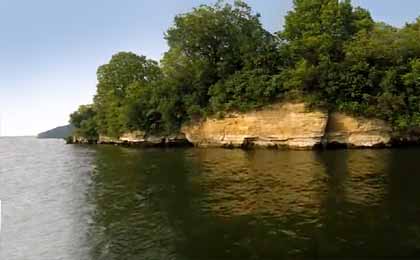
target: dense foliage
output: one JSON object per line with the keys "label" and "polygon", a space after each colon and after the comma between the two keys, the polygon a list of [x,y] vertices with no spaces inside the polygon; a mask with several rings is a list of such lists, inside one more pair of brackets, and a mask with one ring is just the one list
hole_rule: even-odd
{"label": "dense foliage", "polygon": [[98,80],[97,93],[92,106],[83,106],[71,116],[71,121],[78,129],[79,134],[89,136],[100,135],[117,136],[126,131],[141,130],[151,133],[175,133],[184,122],[201,118],[213,114],[223,115],[226,111],[237,110],[245,111],[284,99],[304,100],[312,105],[359,115],[379,117],[388,121],[398,130],[405,130],[420,126],[420,24],[420,20],[399,29],[382,23],[375,23],[367,10],[352,6],[350,0],[294,0],[294,9],[286,16],[284,30],[273,35],[262,27],[258,14],[253,13],[250,7],[242,1],[237,1],[232,5],[220,1],[213,6],[203,5],[187,13],[176,16],[174,22],[165,35],[169,48],[159,64],[142,56],[124,52],[114,55],[109,63],[98,68]]}
{"label": "dense foliage", "polygon": [[70,117],[70,122],[76,129],[76,130],[75,134],[81,136],[85,137],[88,139],[95,139],[98,135],[97,129],[98,129],[97,123],[96,120],[96,113],[94,108],[90,105],[81,105],[78,110],[71,114]]}

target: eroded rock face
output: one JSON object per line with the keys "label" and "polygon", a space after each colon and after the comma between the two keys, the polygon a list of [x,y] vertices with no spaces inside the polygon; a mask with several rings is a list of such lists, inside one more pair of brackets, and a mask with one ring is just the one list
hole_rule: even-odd
{"label": "eroded rock face", "polygon": [[195,125],[184,126],[181,131],[185,134],[188,140],[195,145],[201,147],[237,147],[252,146],[275,147],[282,147],[298,149],[310,149],[322,143],[328,119],[328,113],[319,110],[311,111],[307,110],[304,103],[282,103],[266,107],[262,110],[246,113],[239,113],[231,114],[223,119],[210,118],[203,122]]}
{"label": "eroded rock face", "polygon": [[123,134],[118,138],[114,138],[102,135],[99,136],[98,144],[106,144],[125,145],[129,146],[150,147],[164,147],[169,146],[173,147],[182,146],[192,146],[186,138],[184,134],[179,134],[168,136],[156,136],[146,135],[145,132],[139,131],[135,131],[133,132],[128,132]]}
{"label": "eroded rock face", "polygon": [[368,119],[360,117],[353,117],[340,113],[330,113],[324,141],[328,145],[345,145],[349,147],[371,147],[386,146],[391,143],[392,128],[384,121],[376,119]]}
{"label": "eroded rock face", "polygon": [[70,144],[92,144],[96,143],[96,140],[92,140],[85,137],[79,136],[74,136],[70,139],[72,140],[67,140],[67,143]]}
{"label": "eroded rock face", "polygon": [[[125,133],[119,138],[113,138],[105,136],[99,136],[98,144],[112,144],[133,145],[143,147],[187,146],[192,144],[198,147],[227,147],[231,148],[266,147],[297,149],[312,149],[319,146],[330,147],[338,146],[351,148],[364,147],[382,147],[396,144],[415,143],[420,143],[420,134],[407,134],[403,136],[393,134],[392,129],[386,122],[376,119],[369,119],[361,117],[354,117],[340,113],[330,113],[320,110],[308,110],[304,103],[278,103],[259,110],[245,113],[232,113],[221,119],[209,118],[203,122],[186,125],[182,128],[180,134],[169,136],[151,136],[141,131]],[[78,140],[80,144],[86,140]]]}
{"label": "eroded rock face", "polygon": [[118,139],[120,138],[115,138],[103,135],[100,135],[98,140],[98,144],[115,144],[122,143],[122,141]]}
{"label": "eroded rock face", "polygon": [[125,133],[119,138],[119,141],[126,142],[144,142],[146,137],[146,136],[145,132],[141,131],[135,131],[131,132]]}
{"label": "eroded rock face", "polygon": [[350,116],[340,113],[329,113],[319,110],[307,110],[304,103],[281,103],[263,109],[263,110],[246,113],[239,113],[231,114],[223,119],[210,118],[203,122],[183,127],[182,131],[190,142],[199,147],[244,147],[249,146],[274,147],[282,147],[294,149],[311,149],[321,145],[329,147],[335,145],[349,147],[379,147],[391,145],[392,139],[392,129],[387,123],[381,120]]}

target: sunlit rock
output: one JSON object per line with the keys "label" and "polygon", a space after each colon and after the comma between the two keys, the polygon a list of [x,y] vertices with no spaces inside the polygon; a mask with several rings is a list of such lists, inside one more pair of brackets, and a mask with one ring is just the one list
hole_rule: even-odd
{"label": "sunlit rock", "polygon": [[144,142],[145,140],[145,136],[146,136],[145,132],[141,131],[134,131],[132,132],[128,132],[123,134],[119,139],[119,141],[126,142],[136,142],[134,143]]}
{"label": "sunlit rock", "polygon": [[369,119],[361,117],[354,117],[339,113],[331,113],[329,118],[325,136],[325,142],[329,145],[345,145],[349,147],[376,147],[389,145],[391,141],[392,129],[385,121],[377,119]]}
{"label": "sunlit rock", "polygon": [[246,147],[251,146],[274,147],[282,147],[298,149],[308,149],[313,148],[320,144],[323,138],[328,119],[328,113],[318,110],[308,110],[304,103],[282,103],[265,107],[264,109],[245,113],[231,113],[222,119],[210,118],[200,123],[188,125],[183,127],[182,131],[190,142],[199,147]]}

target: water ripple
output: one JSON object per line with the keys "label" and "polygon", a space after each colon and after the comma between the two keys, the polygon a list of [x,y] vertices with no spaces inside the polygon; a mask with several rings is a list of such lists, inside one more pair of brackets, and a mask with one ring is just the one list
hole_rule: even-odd
{"label": "water ripple", "polygon": [[417,169],[417,159],[420,154],[420,149],[390,150],[310,151],[295,151],[198,149],[140,150],[109,146],[69,146],[58,140],[37,140],[33,138],[0,138],[0,198],[3,202],[3,228],[0,238],[0,259],[14,260],[29,259],[97,260],[128,259],[268,259],[332,257],[418,256],[420,250],[419,189],[420,173]]}

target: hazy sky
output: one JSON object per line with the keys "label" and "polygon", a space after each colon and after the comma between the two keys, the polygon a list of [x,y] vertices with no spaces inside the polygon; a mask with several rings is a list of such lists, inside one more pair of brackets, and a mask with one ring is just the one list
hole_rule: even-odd
{"label": "hazy sky", "polygon": [[[90,103],[95,91],[97,66],[107,62],[113,54],[119,51],[132,51],[158,60],[167,47],[162,35],[172,23],[174,15],[189,10],[194,6],[205,3],[211,3],[215,1],[187,0],[61,0],[0,0],[0,114],[1,120],[0,135],[34,135],[42,131],[67,123],[69,114],[81,104]],[[399,26],[420,16],[420,0],[395,1],[391,0],[354,0],[353,2],[369,9],[376,20],[384,21],[393,25]],[[291,7],[292,0],[247,0],[254,10],[262,14],[262,22],[269,31],[277,31],[281,29],[284,16]]]}

